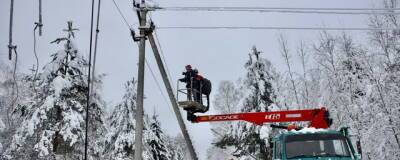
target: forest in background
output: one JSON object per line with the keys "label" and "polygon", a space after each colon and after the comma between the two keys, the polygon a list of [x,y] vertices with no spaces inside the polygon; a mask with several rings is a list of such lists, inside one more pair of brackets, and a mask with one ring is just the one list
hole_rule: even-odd
{"label": "forest in background", "polygon": [[[334,121],[332,128],[337,129],[343,126],[348,126],[355,140],[360,140],[363,151],[363,159],[400,159],[400,153],[400,44],[400,30],[376,30],[368,32],[367,45],[355,41],[347,33],[335,34],[328,32],[321,32],[318,40],[306,43],[301,41],[296,48],[291,48],[285,36],[281,35],[276,39],[280,42],[281,54],[287,67],[285,72],[278,72],[267,58],[268,52],[258,50],[256,46],[250,49],[249,56],[243,63],[247,76],[220,82],[213,98],[213,106],[218,113],[249,112],[313,108],[323,106],[328,108]],[[136,82],[134,78],[125,84],[126,90],[121,102],[117,104],[110,115],[105,112],[106,105],[101,94],[103,74],[96,74],[93,83],[90,108],[90,120],[87,128],[84,121],[85,115],[87,84],[87,70],[88,64],[79,49],[74,47],[74,37],[70,31],[67,34],[55,40],[51,45],[58,45],[61,50],[51,55],[51,60],[41,69],[33,69],[31,73],[13,73],[13,67],[0,62],[0,159],[82,159],[84,147],[84,133],[88,129],[90,139],[89,154],[91,159],[133,159],[135,126]],[[242,159],[269,159],[270,151],[267,140],[281,131],[273,130],[266,126],[262,127],[243,122],[224,122],[213,124],[214,146],[208,149],[208,159],[223,159],[227,157]],[[145,116],[144,142],[145,146],[143,155],[144,159],[189,159],[182,136],[173,137],[165,134],[157,117],[157,113]],[[399,28],[399,15],[372,15],[368,25],[372,28]],[[398,8],[397,0],[389,0],[384,3],[385,8]],[[294,72],[294,59],[300,59],[301,72]]]}
{"label": "forest in background", "polygon": [[[338,34],[334,34],[327,32],[320,32],[319,39],[312,42],[299,42],[296,49],[291,48],[285,36],[281,34],[277,39],[280,45],[280,53],[286,66],[285,72],[278,72],[267,57],[268,54],[277,54],[260,51],[254,46],[249,53],[249,57],[244,66],[247,72],[245,77],[238,77],[237,81],[227,80],[220,83],[214,98],[213,107],[220,113],[253,112],[298,109],[306,109],[322,107],[327,107],[333,120],[332,128],[349,127],[353,140],[361,142],[363,159],[369,160],[380,159],[400,159],[400,153],[400,53],[400,30],[378,30],[368,32],[367,45],[357,42],[345,32]],[[265,126],[257,126],[244,122],[225,122],[221,123],[213,123],[214,147],[208,150],[208,159],[218,159],[222,157],[236,156],[242,159],[270,159],[271,150],[267,141],[271,137],[282,131],[278,131]],[[399,15],[374,15],[369,18],[369,28],[399,28]],[[384,8],[397,8],[399,3],[395,0],[384,1]],[[295,72],[294,59],[300,59],[301,72]]]}

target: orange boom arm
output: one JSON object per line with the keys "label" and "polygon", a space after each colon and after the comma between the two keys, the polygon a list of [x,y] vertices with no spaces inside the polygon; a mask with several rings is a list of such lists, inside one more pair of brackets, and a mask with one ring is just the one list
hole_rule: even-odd
{"label": "orange boom arm", "polygon": [[253,123],[259,125],[263,125],[264,123],[285,122],[291,122],[308,121],[310,122],[309,127],[320,128],[329,128],[331,121],[329,118],[329,112],[323,107],[319,109],[296,110],[282,111],[260,112],[245,113],[241,113],[227,114],[215,115],[197,116],[191,121],[195,123],[204,122],[229,121],[234,121],[241,120]]}

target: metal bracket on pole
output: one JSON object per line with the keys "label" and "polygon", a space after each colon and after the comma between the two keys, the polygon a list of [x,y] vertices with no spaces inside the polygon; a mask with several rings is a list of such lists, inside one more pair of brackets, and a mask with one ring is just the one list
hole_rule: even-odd
{"label": "metal bracket on pole", "polygon": [[178,121],[180,127],[185,140],[192,159],[194,160],[198,160],[198,158],[187,130],[186,126],[184,122],[176,100],[169,80],[164,66],[160,55],[152,33],[149,33],[148,36],[149,41],[151,46],[157,63],[164,83],[169,96],[169,98],[172,104],[174,112]]}

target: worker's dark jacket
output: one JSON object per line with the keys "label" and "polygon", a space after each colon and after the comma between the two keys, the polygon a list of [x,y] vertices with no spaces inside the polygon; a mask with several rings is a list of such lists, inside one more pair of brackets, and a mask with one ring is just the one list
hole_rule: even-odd
{"label": "worker's dark jacket", "polygon": [[195,77],[196,76],[196,72],[195,74],[194,70],[190,70],[190,71],[183,72],[183,76],[184,74],[185,76],[186,77],[179,79],[179,81],[187,83],[186,84],[186,88],[190,88],[191,86],[191,78]]}

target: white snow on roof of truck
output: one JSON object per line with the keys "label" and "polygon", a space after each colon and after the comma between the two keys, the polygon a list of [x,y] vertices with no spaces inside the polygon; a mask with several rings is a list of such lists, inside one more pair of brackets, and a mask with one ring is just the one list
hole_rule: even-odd
{"label": "white snow on roof of truck", "polygon": [[304,128],[300,130],[296,131],[291,131],[289,132],[302,134],[306,133],[310,133],[323,132],[328,130],[326,129],[317,129],[312,127],[310,128]]}

